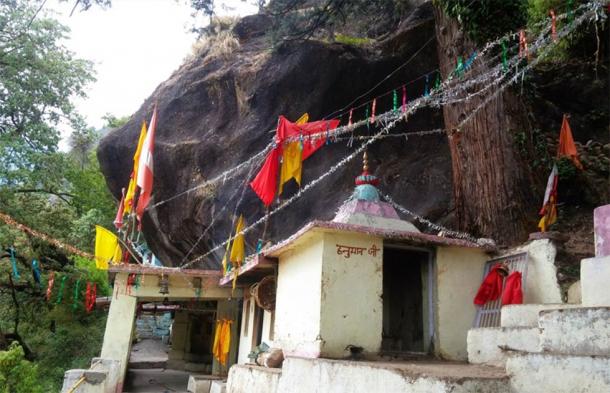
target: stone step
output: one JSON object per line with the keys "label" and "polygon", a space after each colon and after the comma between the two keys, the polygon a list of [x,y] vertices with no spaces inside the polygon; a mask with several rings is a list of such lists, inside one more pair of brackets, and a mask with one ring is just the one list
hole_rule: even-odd
{"label": "stone step", "polygon": [[581,308],[542,311],[540,315],[541,339],[541,351],[573,355],[595,355],[610,356],[610,307]]}
{"label": "stone step", "polygon": [[538,319],[540,311],[558,309],[582,307],[581,305],[575,304],[569,304],[558,303],[554,304],[524,304],[503,306],[501,310],[501,327],[539,327]]}
{"label": "stone step", "polygon": [[582,304],[587,307],[592,306],[610,306],[610,290],[607,289],[610,282],[610,256],[583,259],[581,262],[581,286]]}
{"label": "stone step", "polygon": [[564,393],[605,393],[610,392],[610,357],[560,355],[547,353],[543,354],[530,354],[524,353],[511,355],[506,364],[506,369],[510,378],[510,385],[512,393],[539,393],[543,392]]}
{"label": "stone step", "polygon": [[484,364],[499,367],[503,367],[506,361],[508,354],[512,351],[540,352],[540,329],[528,327],[499,327],[497,328],[476,328],[468,330],[467,340],[468,362],[474,364]]}

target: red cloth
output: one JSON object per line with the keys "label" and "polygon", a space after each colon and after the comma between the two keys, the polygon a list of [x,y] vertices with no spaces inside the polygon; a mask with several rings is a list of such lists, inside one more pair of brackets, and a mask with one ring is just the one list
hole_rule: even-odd
{"label": "red cloth", "polygon": [[502,305],[517,304],[523,304],[522,279],[522,273],[516,271],[508,276],[502,296]]}
{"label": "red cloth", "polygon": [[560,137],[559,142],[557,156],[559,158],[564,157],[568,157],[574,164],[577,168],[582,170],[583,167],[578,158],[578,154],[577,149],[575,144],[570,126],[566,115],[564,115],[560,133]]}
{"label": "red cloth", "polygon": [[492,267],[490,271],[483,281],[474,299],[474,304],[479,305],[483,305],[489,301],[497,300],[500,297],[502,290],[503,277],[500,272],[501,264],[497,264]]}
{"label": "red cloth", "polygon": [[263,166],[254,179],[250,184],[252,188],[266,206],[269,206],[273,201],[275,197],[278,185],[279,167],[279,159],[282,154],[282,147],[284,142],[289,138],[319,134],[319,138],[309,138],[303,142],[302,160],[306,159],[323,146],[326,140],[326,131],[334,129],[339,125],[339,120],[318,121],[301,124],[296,124],[289,121],[283,116],[280,115],[276,132],[276,139],[277,147],[272,150],[267,157]]}

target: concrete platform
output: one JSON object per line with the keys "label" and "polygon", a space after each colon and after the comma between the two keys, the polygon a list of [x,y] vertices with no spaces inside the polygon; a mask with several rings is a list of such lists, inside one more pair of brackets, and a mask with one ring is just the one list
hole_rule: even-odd
{"label": "concrete platform", "polygon": [[539,393],[543,392],[564,393],[610,393],[610,357],[582,356],[573,356],[550,354],[514,354],[507,360],[506,369],[510,377],[510,386],[513,393]]}
{"label": "concrete platform", "polygon": [[556,304],[524,304],[503,306],[501,310],[501,327],[539,327],[539,312],[546,310],[563,309],[570,308],[583,307],[579,304],[572,304],[558,303]]}
{"label": "concrete platform", "polygon": [[135,370],[128,370],[123,393],[164,393],[168,392],[177,393],[187,393],[187,386],[190,373],[185,371],[157,369],[139,369]]}
{"label": "concrete platform", "polygon": [[542,311],[540,315],[541,339],[541,350],[548,352],[575,355],[591,355],[610,356],[610,307],[599,307],[595,308],[577,308],[556,310]]}
{"label": "concrete platform", "polygon": [[129,369],[162,369],[167,367],[168,353],[170,348],[169,345],[165,344],[159,339],[144,339],[134,344],[133,344],[131,349],[128,366]]}
{"label": "concrete platform", "polygon": [[485,364],[500,367],[504,367],[509,353],[512,351],[540,352],[540,329],[527,327],[501,327],[499,328],[475,328],[469,330],[467,338],[468,359],[471,364]]}
{"label": "concrete platform", "polygon": [[[468,364],[459,362],[429,361],[403,362],[380,362],[298,358],[288,357],[284,362],[282,370],[271,370],[253,366],[235,366],[231,367],[227,393],[249,393],[253,392],[278,393],[368,393],[372,392],[401,393],[509,393],[509,385],[506,373],[500,368]],[[278,380],[277,389],[273,389],[276,378]]]}

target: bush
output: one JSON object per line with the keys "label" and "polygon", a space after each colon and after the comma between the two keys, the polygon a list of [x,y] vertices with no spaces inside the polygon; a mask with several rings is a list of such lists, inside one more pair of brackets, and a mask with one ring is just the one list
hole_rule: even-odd
{"label": "bush", "polygon": [[17,342],[13,342],[10,346],[7,351],[0,351],[0,393],[42,393],[42,387],[38,385],[38,373],[37,366],[26,360],[23,349]]}

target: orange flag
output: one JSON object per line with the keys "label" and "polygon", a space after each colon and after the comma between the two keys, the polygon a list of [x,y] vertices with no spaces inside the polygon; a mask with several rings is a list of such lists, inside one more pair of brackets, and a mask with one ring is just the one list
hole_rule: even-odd
{"label": "orange flag", "polygon": [[571,128],[568,122],[568,118],[564,113],[561,129],[557,154],[557,158],[568,157],[574,164],[578,169],[582,170],[584,168],[578,158],[578,154],[573,138]]}
{"label": "orange flag", "polygon": [[133,161],[133,169],[131,174],[129,183],[125,197],[124,205],[124,209],[125,213],[130,213],[134,205],[134,201],[136,190],[136,182],[138,174],[138,170],[139,160],[144,142],[146,138],[147,132],[146,122],[144,121],[142,124],[141,130],[136,150],[134,154]]}

